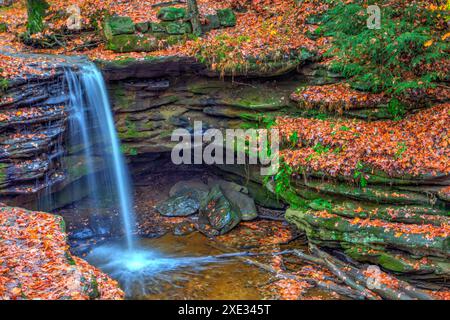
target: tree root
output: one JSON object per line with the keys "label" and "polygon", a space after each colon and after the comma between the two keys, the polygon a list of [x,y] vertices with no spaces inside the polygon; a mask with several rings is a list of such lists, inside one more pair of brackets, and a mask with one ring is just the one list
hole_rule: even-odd
{"label": "tree root", "polygon": [[[430,295],[406,282],[398,279],[378,269],[375,275],[369,273],[367,269],[344,262],[321,250],[313,244],[309,245],[312,256],[296,249],[292,249],[275,252],[265,252],[261,253],[249,252],[237,252],[236,249],[225,246],[221,244],[216,243],[209,246],[226,253],[211,257],[218,258],[236,258],[247,264],[252,265],[272,274],[279,279],[286,279],[309,283],[315,287],[326,291],[330,291],[352,299],[363,300],[377,300],[381,299],[398,300],[434,300]],[[327,269],[336,277],[336,280],[321,280],[314,278],[300,276],[292,273],[277,270],[270,265],[260,262],[248,257],[265,256],[277,256],[280,255],[292,255],[305,262],[314,264]],[[290,263],[296,263],[291,260]]]}

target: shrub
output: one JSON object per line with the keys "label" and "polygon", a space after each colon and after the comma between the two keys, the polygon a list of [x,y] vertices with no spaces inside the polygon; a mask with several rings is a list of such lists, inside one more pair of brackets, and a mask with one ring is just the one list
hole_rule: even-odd
{"label": "shrub", "polygon": [[[323,25],[320,29],[323,35],[333,37],[333,44],[327,55],[337,57],[331,67],[333,71],[342,73],[346,77],[350,78],[350,82],[353,88],[366,91],[375,92],[387,91],[393,95],[401,95],[411,89],[419,89],[432,87],[434,81],[444,77],[446,73],[445,69],[436,68],[434,64],[449,58],[449,44],[442,35],[446,26],[445,20],[442,11],[420,2],[411,3],[399,1],[386,1],[355,1],[349,5],[340,1],[325,14],[322,18]],[[365,5],[378,4],[381,8],[381,29],[369,29],[366,24],[368,16]]]}

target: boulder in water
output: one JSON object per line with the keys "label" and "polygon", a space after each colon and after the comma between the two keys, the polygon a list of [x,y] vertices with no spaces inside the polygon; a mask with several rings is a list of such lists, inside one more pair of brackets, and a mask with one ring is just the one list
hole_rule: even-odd
{"label": "boulder in water", "polygon": [[257,218],[258,216],[256,205],[254,200],[249,196],[239,192],[232,190],[224,191],[224,192],[229,201],[233,203],[237,207],[238,207],[242,215],[242,221],[249,221]]}
{"label": "boulder in water", "polygon": [[200,207],[198,224],[196,226],[199,231],[210,237],[224,234],[232,229],[241,221],[242,217],[239,207],[235,206],[224,194],[219,186],[214,186],[209,193],[206,199],[202,203]]}
{"label": "boulder in water", "polygon": [[160,203],[156,206],[156,210],[162,215],[170,217],[178,217],[187,216],[191,215],[195,213],[199,210],[200,204],[198,201],[191,197],[186,195],[180,196],[175,196],[168,199]]}

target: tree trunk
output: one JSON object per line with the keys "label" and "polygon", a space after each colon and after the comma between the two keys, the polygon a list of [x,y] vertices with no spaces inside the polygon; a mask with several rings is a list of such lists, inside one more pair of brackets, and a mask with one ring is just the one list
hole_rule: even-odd
{"label": "tree trunk", "polygon": [[202,33],[201,25],[199,15],[199,11],[197,3],[197,0],[187,0],[187,10],[188,16],[191,22],[193,30],[193,33],[199,37]]}
{"label": "tree trunk", "polygon": [[31,35],[43,31],[44,25],[43,20],[46,15],[46,12],[49,6],[46,0],[27,0],[27,10],[28,16],[27,29]]}

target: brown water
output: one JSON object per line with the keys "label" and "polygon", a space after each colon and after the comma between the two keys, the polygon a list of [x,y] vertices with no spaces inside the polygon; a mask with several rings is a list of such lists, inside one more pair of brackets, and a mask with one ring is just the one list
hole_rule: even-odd
{"label": "brown water", "polygon": [[[166,284],[161,292],[145,296],[146,299],[233,299],[252,300],[268,298],[260,288],[270,280],[270,275],[261,271],[255,267],[249,266],[236,259],[228,259],[228,261],[210,264],[203,270],[199,272],[191,274],[188,281],[180,282],[178,288],[170,284]],[[211,241],[196,232],[186,236],[180,237],[171,235],[167,235],[157,239],[148,239],[144,242],[151,248],[161,249],[169,253],[180,255],[196,256],[201,255],[205,256],[216,255],[223,253],[207,244]]]}
{"label": "brown water", "polygon": [[[176,236],[169,234],[159,238],[139,240],[139,248],[145,252],[157,255],[144,259],[144,264],[150,262],[150,267],[133,269],[136,265],[132,262],[133,258],[122,256],[124,251],[114,246],[107,246],[107,254],[98,254],[94,248],[93,254],[87,255],[87,260],[105,271],[118,280],[122,287],[126,291],[128,299],[174,300],[188,300],[192,299],[201,300],[229,300],[233,299],[242,300],[280,299],[284,297],[275,284],[280,280],[269,273],[235,258],[212,260],[212,256],[223,254],[223,252],[213,247],[216,243],[197,232],[184,236]],[[337,297],[325,292],[312,288],[303,294],[300,299],[333,299]],[[270,263],[271,256],[257,258],[264,263]],[[123,266],[127,264],[132,266],[130,270]]]}
{"label": "brown water", "polygon": [[[129,257],[129,252],[123,248],[123,241],[109,240],[105,238],[98,239],[101,244],[90,254],[81,256],[118,280],[130,299],[159,299],[163,300],[174,299],[183,300],[193,299],[206,300],[219,299],[228,300],[232,299],[245,300],[276,299],[334,299],[339,297],[310,287],[299,294],[301,285],[295,282],[288,284],[253,265],[249,265],[236,258],[221,259],[217,261],[204,258],[226,253],[216,248],[218,243],[229,248],[233,252],[241,250],[253,250],[267,252],[275,252],[291,248],[306,250],[304,243],[300,240],[292,241],[296,230],[287,224],[276,221],[259,221],[242,223],[225,235],[212,240],[197,232],[181,236],[172,235],[176,226],[187,222],[192,223],[191,218],[168,218],[160,216],[153,207],[156,203],[167,198],[171,186],[182,178],[182,174],[169,171],[169,174],[139,180],[144,185],[136,187],[135,198],[137,217],[138,222],[139,248],[142,257],[133,261],[134,257]],[[87,199],[60,211],[68,223],[69,231],[90,226],[95,222],[90,210],[91,205]],[[111,218],[112,231],[120,225],[116,211],[105,208],[105,212],[101,216]],[[251,258],[267,265],[273,265],[275,257],[269,256]],[[290,271],[297,271],[304,266],[295,263],[290,265],[287,260],[281,263]],[[91,245],[98,240],[88,241]],[[80,245],[75,240],[72,245]],[[203,174],[197,173],[197,178]]]}

